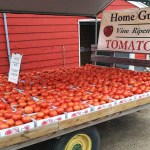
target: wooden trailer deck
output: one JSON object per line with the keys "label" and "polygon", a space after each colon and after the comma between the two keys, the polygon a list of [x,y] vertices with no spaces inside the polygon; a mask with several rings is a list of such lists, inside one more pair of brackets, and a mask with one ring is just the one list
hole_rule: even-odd
{"label": "wooden trailer deck", "polygon": [[35,128],[32,130],[25,132],[0,138],[0,149],[7,150],[13,150],[28,146],[37,143],[63,135],[80,129],[95,125],[109,120],[123,116],[149,107],[150,105],[150,97],[145,97],[147,98],[144,98],[125,103],[101,110],[97,111],[70,119],[55,123],[40,127]]}

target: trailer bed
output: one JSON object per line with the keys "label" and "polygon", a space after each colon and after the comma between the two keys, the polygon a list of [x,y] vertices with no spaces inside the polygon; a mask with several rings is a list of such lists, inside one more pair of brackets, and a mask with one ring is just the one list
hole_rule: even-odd
{"label": "trailer bed", "polygon": [[145,97],[147,98],[144,98],[125,103],[108,108],[101,110],[97,111],[70,119],[69,119],[55,123],[40,127],[35,128],[26,132],[24,132],[17,134],[4,137],[0,139],[0,149],[7,150],[13,150],[28,146],[34,144],[60,136],[77,130],[81,129],[98,124],[109,120],[123,116],[149,107],[150,105],[150,97]]}

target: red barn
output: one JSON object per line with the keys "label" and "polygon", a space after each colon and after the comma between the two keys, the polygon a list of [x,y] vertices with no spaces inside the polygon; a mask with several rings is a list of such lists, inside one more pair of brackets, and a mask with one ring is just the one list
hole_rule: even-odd
{"label": "red barn", "polygon": [[[95,20],[89,18],[81,17],[51,16],[41,15],[27,15],[7,14],[8,34],[9,35],[10,49],[11,53],[22,53],[23,55],[21,70],[26,71],[37,70],[51,68],[55,68],[63,66],[79,66],[81,62],[81,57],[83,58],[83,62],[89,60],[90,52],[87,54],[89,50],[91,44],[93,44],[95,40],[94,37],[95,36],[94,23]],[[9,68],[7,49],[5,35],[3,15],[1,14],[0,25],[0,73],[7,73]],[[134,8],[138,7],[124,0],[116,0],[112,3],[105,10],[113,10]],[[146,55],[138,55],[136,56],[143,59]],[[87,52],[85,56],[79,50]],[[99,19],[102,17],[99,15]]]}

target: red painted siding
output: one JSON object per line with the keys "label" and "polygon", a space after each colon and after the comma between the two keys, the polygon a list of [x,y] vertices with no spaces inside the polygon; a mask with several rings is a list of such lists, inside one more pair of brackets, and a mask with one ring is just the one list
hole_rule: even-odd
{"label": "red painted siding", "polygon": [[[52,68],[63,67],[63,59],[65,59],[65,66],[78,66],[78,61],[79,63],[78,56],[78,24],[77,17],[44,16],[36,15],[23,15],[11,14],[7,14],[7,18],[9,33],[11,53],[15,52],[16,53],[22,53],[23,57],[21,69],[23,71],[29,71],[35,69]],[[1,25],[0,30],[1,32],[0,37],[1,41],[0,44],[2,55],[0,55],[0,61],[1,65],[0,72],[4,73],[8,72],[8,61],[6,61],[7,57],[6,47],[4,34],[3,25]],[[64,49],[65,53],[63,54]]]}
{"label": "red painted siding", "polygon": [[136,54],[135,57],[137,59],[146,60],[146,55],[144,54]]}
{"label": "red painted siding", "polygon": [[4,62],[8,64],[8,61],[6,47],[6,43],[4,31],[3,17],[1,13],[0,15],[0,73],[3,73],[7,71],[8,69],[8,65],[5,65],[1,62]]}

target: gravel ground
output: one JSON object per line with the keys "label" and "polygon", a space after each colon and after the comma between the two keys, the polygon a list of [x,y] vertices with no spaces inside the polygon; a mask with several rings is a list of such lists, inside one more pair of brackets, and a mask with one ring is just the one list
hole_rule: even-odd
{"label": "gravel ground", "polygon": [[138,112],[119,118],[100,124],[97,126],[101,135],[101,149],[99,150],[150,150],[150,109],[146,109],[148,110],[145,110]]}

